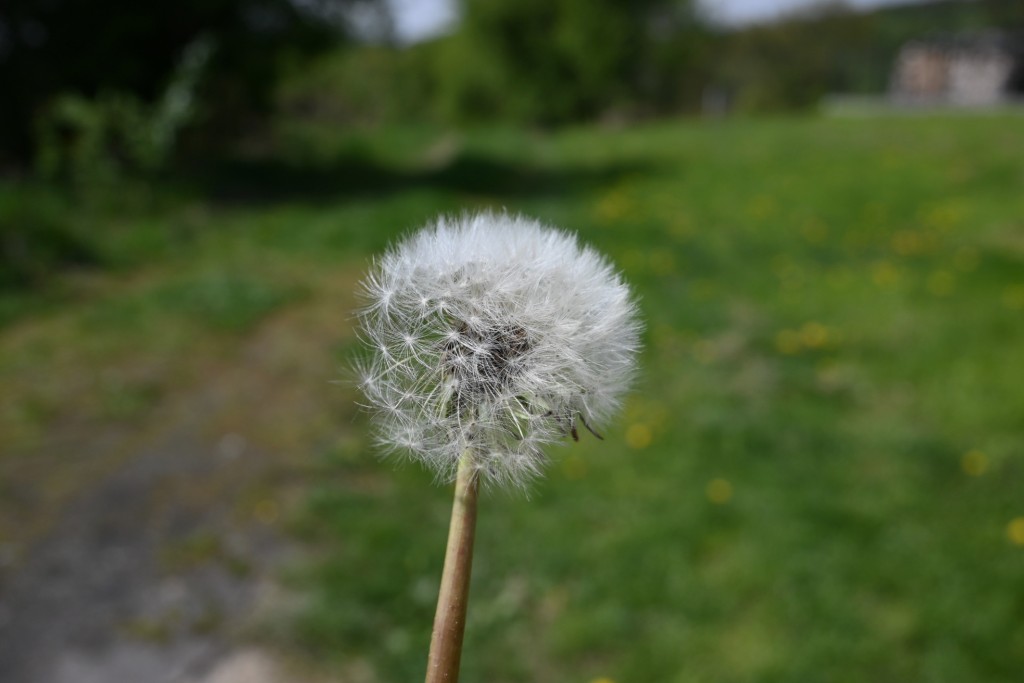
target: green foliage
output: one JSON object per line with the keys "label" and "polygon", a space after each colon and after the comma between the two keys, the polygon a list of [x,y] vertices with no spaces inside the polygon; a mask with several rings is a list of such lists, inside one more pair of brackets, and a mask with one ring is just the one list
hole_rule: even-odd
{"label": "green foliage", "polygon": [[849,92],[855,80],[859,54],[872,39],[869,17],[838,6],[828,7],[812,17],[800,17],[738,31],[722,38],[720,61],[715,68],[717,80],[736,93],[738,108],[749,111],[765,111],[808,108],[815,105],[827,92]]}
{"label": "green foliage", "polygon": [[679,29],[692,25],[692,16],[686,4],[651,1],[641,2],[562,0],[551,2],[532,0],[525,2],[507,3],[480,1],[465,2],[459,32],[443,45],[439,66],[440,109],[447,118],[461,119],[502,118],[526,122],[557,123],[591,118],[616,107],[642,105],[646,89],[654,89],[664,80],[657,70],[669,68],[682,73],[692,66],[679,58],[671,65],[652,58],[651,51],[657,52],[656,32],[663,31],[667,40],[685,40],[693,34]]}
{"label": "green foliage", "polygon": [[58,96],[38,123],[37,180],[0,187],[0,289],[46,285],[64,268],[133,262],[163,249],[180,235],[149,226],[143,216],[157,193],[153,184],[169,168],[184,129],[195,121],[198,111],[196,94],[213,49],[209,41],[200,38],[185,50],[175,74],[157,102],[149,106],[127,93],[107,93],[90,99],[77,95]]}
{"label": "green foliage", "polygon": [[63,197],[59,194],[45,188],[24,184],[0,185],[0,290],[11,287],[20,288],[44,282],[55,271],[71,266],[93,265],[98,261],[98,254],[81,228]]}
{"label": "green foliage", "polygon": [[176,143],[182,130],[195,120],[197,114],[196,91],[213,50],[209,40],[199,39],[187,47],[171,80],[157,102],[150,107],[127,93],[107,93],[91,100],[78,95],[64,95],[55,99],[39,123],[37,169],[44,178],[65,180],[78,191],[80,197],[88,199],[96,195],[123,196],[123,184],[131,180],[148,178],[167,168],[176,150]]}
{"label": "green foliage", "polygon": [[[4,92],[4,106],[0,108],[0,161],[26,163],[34,154],[35,116],[57,96],[71,91],[90,99],[103,92],[119,92],[148,104],[157,100],[176,66],[183,47],[206,35],[219,46],[210,66],[210,80],[199,96],[208,111],[206,144],[221,143],[239,133],[238,120],[262,111],[282,66],[339,42],[343,33],[331,17],[332,3],[311,2],[300,5],[284,0],[188,0],[143,4],[126,0],[106,0],[101,6],[70,0],[7,0],[0,5],[0,29],[5,37],[0,63],[0,92]],[[349,0],[350,4],[373,0]]]}
{"label": "green foliage", "polygon": [[429,120],[433,114],[437,74],[434,64],[437,45],[427,43],[399,49],[385,46],[360,46],[327,54],[284,79],[276,94],[277,109],[288,119],[332,122],[337,125],[369,125]]}

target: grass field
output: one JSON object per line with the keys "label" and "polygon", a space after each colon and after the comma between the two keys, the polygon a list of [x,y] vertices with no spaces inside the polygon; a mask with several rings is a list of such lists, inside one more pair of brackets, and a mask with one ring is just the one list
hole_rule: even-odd
{"label": "grass field", "polygon": [[[494,128],[455,135],[424,129],[383,131],[362,137],[298,128],[283,131],[275,155],[227,162],[191,179],[163,213],[119,218],[111,253],[132,253],[132,234],[180,235],[142,263],[64,277],[43,294],[8,296],[9,321],[0,332],[0,366],[6,393],[0,419],[7,453],[1,460],[0,532],[14,548],[29,544],[34,529],[111,455],[85,463],[61,460],[61,444],[153,428],[163,406],[217,376],[234,398],[218,420],[279,454],[305,484],[287,500],[289,527],[314,553],[284,577],[304,606],[274,637],[298,646],[346,680],[407,681],[422,677],[445,539],[451,494],[421,469],[375,458],[351,387],[331,384],[353,351],[352,290],[371,254],[438,212],[502,206],[574,230],[616,261],[639,295],[646,327],[641,378],[618,423],[604,426],[606,442],[587,439],[554,450],[548,475],[525,496],[488,490],[482,498],[462,680],[500,682],[1019,681],[1024,664],[1024,126],[1019,116],[667,123],[624,131],[584,128],[549,135]],[[272,489],[246,502],[257,515]],[[34,494],[14,496],[28,482]]]}

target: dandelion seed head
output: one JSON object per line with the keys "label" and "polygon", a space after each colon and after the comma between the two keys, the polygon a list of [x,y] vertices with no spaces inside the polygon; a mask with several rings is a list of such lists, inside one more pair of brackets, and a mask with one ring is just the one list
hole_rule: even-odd
{"label": "dandelion seed head", "polygon": [[409,456],[434,470],[440,480],[452,479],[463,452],[471,449],[475,466],[484,482],[523,486],[544,470],[544,446],[575,433],[578,422],[593,426],[609,418],[633,379],[640,329],[635,302],[626,284],[604,257],[569,234],[520,216],[490,212],[451,218],[443,217],[402,241],[376,260],[360,288],[365,303],[359,314],[362,338],[368,341],[371,357],[357,364],[360,383],[375,419],[378,441],[384,449]]}

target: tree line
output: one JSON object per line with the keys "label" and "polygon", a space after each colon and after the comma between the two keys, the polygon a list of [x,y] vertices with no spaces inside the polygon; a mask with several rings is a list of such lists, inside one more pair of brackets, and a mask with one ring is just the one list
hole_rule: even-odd
{"label": "tree line", "polygon": [[[690,0],[462,0],[460,24],[452,34],[421,45],[360,44],[349,20],[357,9],[386,13],[382,0],[185,0],[142,3],[123,0],[6,0],[0,7],[0,169],[32,165],[44,143],[52,146],[97,118],[109,129],[128,128],[144,116],[167,116],[158,107],[187,71],[189,55],[205,44],[210,54],[187,94],[192,107],[178,122],[190,135],[175,138],[199,151],[220,144],[277,107],[287,115],[334,116],[340,123],[383,122],[428,118],[443,122],[499,120],[545,126],[610,117],[654,116],[698,111],[709,90],[724,93],[733,107],[747,111],[798,109],[812,105],[825,91],[870,92],[884,88],[890,62],[903,41],[924,33],[996,26],[1024,28],[1024,5],[1017,0],[946,0],[861,13],[831,2],[772,24],[730,30],[709,24]],[[137,138],[152,134],[126,130],[108,137]]]}

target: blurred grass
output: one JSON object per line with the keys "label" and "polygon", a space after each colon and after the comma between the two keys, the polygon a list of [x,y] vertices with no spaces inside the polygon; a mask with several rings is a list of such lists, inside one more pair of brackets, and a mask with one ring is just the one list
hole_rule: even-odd
{"label": "blurred grass", "polygon": [[[142,417],[151,403],[182,388],[182,373],[206,353],[175,356],[184,345],[220,357],[262,332],[269,316],[307,310],[324,350],[315,365],[332,374],[351,351],[347,314],[351,298],[323,288],[330,272],[353,282],[370,255],[439,211],[505,206],[572,229],[613,258],[639,293],[647,327],[642,382],[603,444],[588,440],[556,449],[549,475],[526,499],[493,491],[483,495],[464,661],[464,680],[511,681],[907,681],[1016,681],[1024,664],[1024,235],[1024,128],[1014,116],[845,120],[770,120],[662,124],[630,130],[579,128],[552,135],[491,128],[454,135],[423,128],[393,129],[356,137],[323,128],[289,128],[273,156],[233,160],[193,179],[189,198],[148,220],[189,239],[154,263],[103,276],[83,290],[73,277],[55,285],[68,296],[36,313],[22,304],[0,338],[9,401],[0,419],[27,458],[64,414],[86,406],[94,421]],[[317,548],[316,558],[289,578],[307,601],[289,636],[320,660],[386,682],[422,676],[447,527],[450,493],[419,469],[374,459],[362,417],[328,412],[357,398],[347,386],[314,389],[332,400],[289,416],[287,447],[307,456],[313,487],[295,520],[295,531]],[[120,367],[149,367],[126,406],[75,402],[65,390],[83,361],[116,376]],[[308,372],[276,377],[278,391],[309,380]],[[68,374],[40,385],[35,379],[55,366]],[[67,348],[45,351],[57,333]],[[324,439],[325,421],[338,436]]]}

